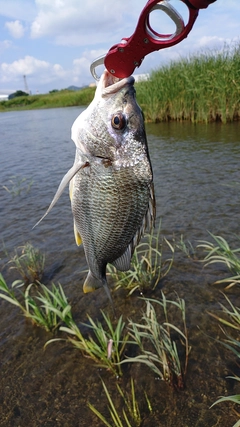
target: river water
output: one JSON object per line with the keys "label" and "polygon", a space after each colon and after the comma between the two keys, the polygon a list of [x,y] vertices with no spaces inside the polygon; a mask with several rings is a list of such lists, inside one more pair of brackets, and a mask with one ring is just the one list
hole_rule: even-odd
{"label": "river water", "polygon": [[[81,107],[1,113],[0,118],[0,219],[1,241],[0,260],[2,273],[9,284],[19,276],[6,264],[15,248],[29,242],[46,254],[45,284],[61,282],[72,306],[74,314],[79,322],[85,322],[89,313],[96,320],[102,308],[108,310],[109,306],[105,293],[101,289],[90,295],[83,295],[82,286],[87,267],[82,248],[77,248],[74,240],[71,209],[67,189],[47,217],[36,228],[32,228],[46,210],[62,177],[73,164],[75,149],[70,137],[71,125],[81,111]],[[161,234],[171,241],[178,241],[181,236],[195,247],[199,240],[210,240],[208,232],[222,236],[235,247],[239,247],[239,234],[240,212],[239,205],[240,123],[222,125],[218,123],[209,125],[182,123],[166,123],[162,124],[147,124],[146,129],[153,168],[157,207],[157,222],[161,219]],[[87,402],[95,403],[106,412],[106,399],[103,393],[99,373],[114,394],[115,383],[110,374],[99,370],[65,343],[58,343],[43,349],[44,344],[49,338],[49,334],[27,323],[15,307],[0,299],[0,362],[1,366],[0,395],[0,426],[93,426],[101,425],[87,407]],[[122,383],[128,387],[129,377],[133,376],[139,389],[145,388],[152,400],[153,414],[146,414],[142,426],[212,427],[217,426],[231,427],[236,421],[236,417],[229,404],[220,404],[209,410],[210,405],[221,395],[237,394],[237,382],[225,378],[237,372],[235,356],[208,337],[222,336],[218,324],[206,312],[219,310],[219,302],[226,302],[217,286],[211,284],[216,280],[227,276],[227,271],[221,264],[202,269],[202,264],[179,252],[170,273],[151,296],[157,298],[162,290],[171,299],[177,291],[179,296],[185,299],[191,350],[185,390],[177,393],[155,378],[153,372],[145,372],[145,368],[132,366],[128,369]],[[136,295],[130,298],[121,292],[113,296],[118,311],[126,319],[139,312],[140,321],[142,306]],[[239,301],[238,290],[234,288],[227,294],[236,305]]]}

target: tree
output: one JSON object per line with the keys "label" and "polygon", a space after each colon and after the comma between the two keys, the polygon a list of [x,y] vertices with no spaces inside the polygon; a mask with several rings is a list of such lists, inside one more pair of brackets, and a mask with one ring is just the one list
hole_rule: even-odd
{"label": "tree", "polygon": [[29,96],[29,94],[20,90],[18,90],[12,94],[11,93],[8,97],[8,99],[12,99],[16,97],[25,96]]}

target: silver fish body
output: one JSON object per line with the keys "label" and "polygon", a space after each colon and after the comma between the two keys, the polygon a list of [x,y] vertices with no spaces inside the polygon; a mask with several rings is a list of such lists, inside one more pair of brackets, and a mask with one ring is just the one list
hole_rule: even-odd
{"label": "silver fish body", "polygon": [[106,277],[106,267],[108,263],[115,265],[117,269],[124,271],[129,269],[132,255],[135,248],[147,227],[151,229],[155,215],[155,205],[152,170],[149,155],[142,112],[135,99],[134,78],[130,77],[117,82],[106,70],[100,80],[93,101],[85,111],[77,118],[72,127],[72,138],[76,145],[76,153],[74,165],[64,177],[54,198],[47,212],[51,209],[61,194],[66,185],[70,180],[70,194],[74,223],[74,231],[77,244],[83,243],[85,254],[89,268],[89,272],[83,287],[84,292],[89,292],[101,286],[105,288],[110,298]]}

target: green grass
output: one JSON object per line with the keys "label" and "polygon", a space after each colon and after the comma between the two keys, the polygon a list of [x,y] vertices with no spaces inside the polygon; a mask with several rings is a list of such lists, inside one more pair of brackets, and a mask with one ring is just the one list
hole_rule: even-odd
{"label": "green grass", "polygon": [[227,241],[223,237],[219,236],[209,233],[213,240],[213,242],[205,241],[201,241],[198,247],[202,248],[207,254],[203,260],[206,266],[212,264],[216,264],[220,263],[226,265],[230,272],[233,276],[214,282],[217,284],[228,283],[227,289],[237,284],[240,285],[240,248],[231,249]]}
{"label": "green grass", "polygon": [[[71,317],[66,322],[66,319],[61,319],[65,322],[66,326],[60,326],[59,331],[67,333],[67,337],[66,340],[70,342],[73,346],[81,351],[83,355],[91,359],[102,368],[105,368],[117,377],[122,376],[122,368],[120,363],[123,358],[125,346],[128,342],[128,334],[125,330],[125,323],[121,315],[117,322],[116,326],[114,326],[109,316],[103,312],[102,313],[105,325],[105,328],[100,321],[95,321],[88,315],[89,324],[85,324],[92,333],[88,333],[88,339],[83,336],[80,329]],[[47,345],[58,340],[63,340],[60,338],[47,341]]]}
{"label": "green grass", "polygon": [[0,111],[5,111],[21,109],[32,109],[51,108],[64,107],[84,105],[88,105],[92,100],[95,92],[95,88],[90,87],[77,91],[72,91],[64,90],[42,95],[33,95],[18,97],[14,98],[10,100],[0,102]]}
{"label": "green grass", "polygon": [[41,253],[41,251],[37,249],[30,243],[26,243],[26,244],[15,249],[15,254],[10,258],[9,263],[11,265],[10,269],[16,270],[20,275],[26,284],[32,283],[36,283],[40,281],[43,275],[45,262],[45,255]]}
{"label": "green grass", "polygon": [[[220,305],[223,312],[224,316],[218,315],[212,313],[208,313],[214,318],[217,319],[219,323],[225,327],[225,328],[221,327],[222,332],[226,338],[223,341],[217,340],[216,341],[222,344],[226,348],[232,352],[240,360],[240,346],[239,337],[235,338],[230,333],[226,331],[226,328],[230,328],[239,334],[240,330],[240,309],[234,305],[226,295],[224,295],[228,304],[227,308],[225,305],[221,304]],[[218,400],[213,403],[212,407],[217,404],[222,403],[228,401],[233,403],[240,404],[240,396],[238,393],[237,395],[221,396]],[[240,377],[236,375],[234,376],[229,376],[226,378],[230,378],[240,382]],[[240,427],[240,420],[238,420],[233,427]]]}
{"label": "green grass", "polygon": [[17,176],[13,175],[8,181],[8,184],[2,186],[7,192],[13,196],[13,197],[18,196],[23,192],[28,193],[32,187],[33,181],[34,180],[30,179],[29,180],[25,177]]}
{"label": "green grass", "polygon": [[[162,292],[162,300],[150,299],[145,299],[146,303],[146,310],[143,314],[141,323],[130,322],[129,332],[134,344],[138,346],[140,350],[140,354],[134,357],[129,357],[120,363],[132,362],[130,363],[141,363],[147,366],[161,379],[178,390],[183,389],[186,375],[190,349],[186,324],[185,301],[177,297],[177,301],[167,300]],[[182,323],[182,330],[174,324],[169,321],[169,311],[170,307],[176,308],[181,317]],[[163,323],[159,323],[155,306],[161,307],[165,320]],[[179,354],[179,345],[183,348],[185,353],[184,362],[181,362]],[[173,333],[177,336],[177,340],[172,338]]]}
{"label": "green grass", "polygon": [[[119,271],[113,266],[108,264],[107,269],[108,273],[115,282],[115,290],[122,288],[126,289],[130,295],[137,290],[142,294],[149,290],[154,290],[158,284],[160,280],[168,274],[172,266],[174,259],[174,248],[168,240],[164,238],[160,239],[160,231],[161,223],[160,221],[156,236],[153,229],[150,234],[145,234],[145,240],[137,246],[134,252],[131,263],[131,270],[124,272]],[[170,250],[171,255],[168,259],[163,257],[163,249],[165,243],[165,249]]]}
{"label": "green grass", "polygon": [[[26,318],[30,319],[33,324],[43,327],[47,331],[54,331],[59,325],[62,319],[66,319],[71,308],[68,303],[62,288],[60,284],[56,287],[53,283],[51,291],[44,285],[40,283],[38,285],[38,292],[33,296],[29,294],[33,287],[33,282],[24,288],[24,283],[20,280],[14,281],[10,289],[0,273],[0,297],[10,303],[18,307]],[[20,294],[16,292],[20,290]],[[22,292],[21,289],[25,289]]]}
{"label": "green grass", "polygon": [[[141,413],[138,403],[136,399],[135,388],[133,379],[131,377],[131,393],[130,395],[123,391],[119,384],[116,385],[119,394],[123,401],[124,405],[122,410],[122,414],[120,414],[112,399],[108,390],[104,382],[102,381],[103,386],[108,402],[108,408],[112,421],[111,425],[106,418],[90,403],[88,403],[88,406],[107,427],[140,427],[142,423],[143,419]],[[151,413],[152,410],[151,404],[145,392],[145,396],[148,408]]]}
{"label": "green grass", "polygon": [[180,238],[180,240],[176,241],[175,246],[178,249],[185,255],[189,258],[194,259],[195,259],[195,249],[192,244],[189,240],[185,241],[183,235],[181,235]]}
{"label": "green grass", "polygon": [[67,338],[54,338],[48,341],[45,345],[61,340],[69,341],[73,346],[81,351],[83,355],[91,359],[101,367],[107,369],[117,377],[122,376],[122,367],[120,363],[124,356],[124,352],[129,336],[125,326],[122,316],[113,324],[108,314],[102,313],[105,326],[98,320],[96,322],[88,315],[89,324],[85,324],[89,329],[88,339],[83,336],[80,329],[73,319],[71,307],[61,285],[57,286],[53,284],[51,289],[40,283],[37,284],[37,291],[32,282],[27,286],[20,280],[14,281],[10,289],[0,273],[0,298],[18,307],[26,318],[30,319],[34,324],[44,328],[47,331],[58,331],[67,334]]}

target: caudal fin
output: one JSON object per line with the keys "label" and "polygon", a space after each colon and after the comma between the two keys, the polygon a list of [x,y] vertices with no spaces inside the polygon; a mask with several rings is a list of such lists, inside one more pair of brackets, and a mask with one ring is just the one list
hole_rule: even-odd
{"label": "caudal fin", "polygon": [[86,279],[83,285],[83,291],[84,293],[88,293],[92,292],[101,287],[103,287],[109,299],[114,310],[113,302],[112,299],[110,291],[108,287],[106,279],[101,279],[103,280],[98,279],[92,275],[93,274],[89,271]]}
{"label": "caudal fin", "polygon": [[102,281],[93,276],[90,270],[85,281],[83,285],[83,291],[84,293],[88,293],[92,292],[101,287],[104,285]]}

